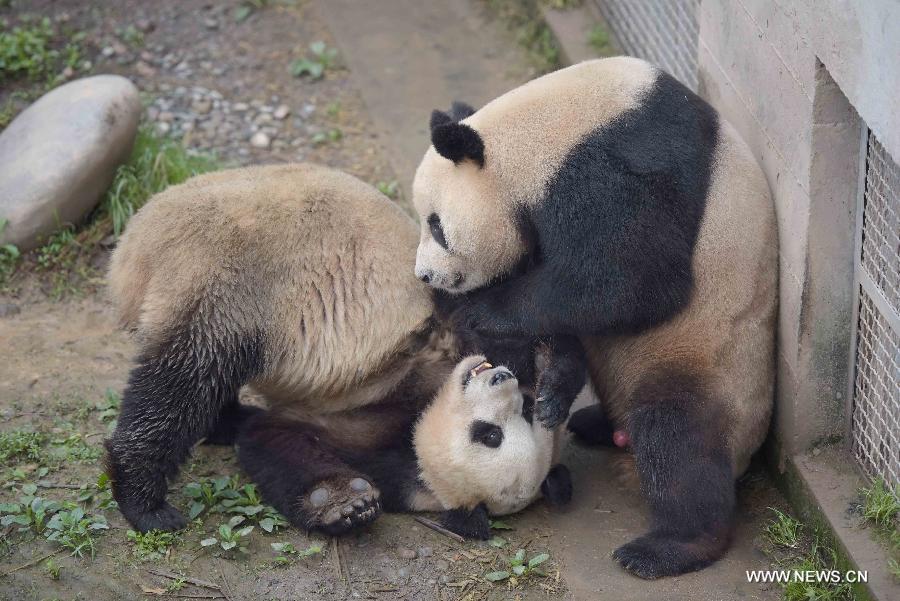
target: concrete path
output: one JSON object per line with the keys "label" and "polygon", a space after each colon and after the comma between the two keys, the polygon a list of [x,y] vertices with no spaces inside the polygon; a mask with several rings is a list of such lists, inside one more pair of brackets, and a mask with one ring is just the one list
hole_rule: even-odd
{"label": "concrete path", "polygon": [[[498,23],[490,21],[483,13],[482,4],[467,0],[424,1],[408,0],[380,0],[371,3],[354,0],[316,0],[376,125],[408,198],[413,173],[429,143],[427,123],[432,108],[447,108],[454,99],[467,100],[476,107],[526,80],[529,70],[525,56]],[[562,576],[573,599],[722,601],[742,599],[778,599],[781,593],[775,588],[746,583],[745,570],[769,568],[769,563],[756,544],[770,505],[784,504],[761,473],[749,477],[750,483],[741,487],[741,517],[735,543],[725,559],[698,573],[652,582],[642,581],[624,572],[609,558],[613,549],[645,531],[649,515],[638,491],[617,483],[614,465],[617,452],[585,448],[572,444],[566,462],[572,470],[576,489],[573,505],[566,513],[555,513],[539,502],[518,521],[519,527],[552,531],[547,543],[563,566]]]}
{"label": "concrete path", "polygon": [[477,107],[528,79],[528,69],[519,50],[508,42],[509,36],[501,30],[486,25],[485,20],[468,0],[383,0],[371,1],[349,0],[317,0],[317,6],[334,36],[378,128],[407,199],[415,170],[429,144],[428,119],[433,108],[448,109],[452,100],[463,100]]}

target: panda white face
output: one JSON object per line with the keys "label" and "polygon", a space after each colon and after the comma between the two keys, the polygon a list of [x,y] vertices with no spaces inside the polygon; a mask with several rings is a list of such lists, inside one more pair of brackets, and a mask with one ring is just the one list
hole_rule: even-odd
{"label": "panda white face", "polygon": [[549,470],[553,448],[553,432],[537,424],[530,423],[523,415],[524,400],[517,379],[506,367],[490,365],[482,355],[464,358],[457,366],[432,404],[423,414],[416,427],[414,442],[422,478],[445,508],[472,507],[483,501],[491,514],[511,513],[522,509],[539,494],[540,485]]}
{"label": "panda white face", "polygon": [[431,286],[453,294],[464,293],[483,286],[511,269],[525,250],[515,219],[500,196],[487,166],[482,168],[467,161],[456,164],[438,154],[432,147],[426,154],[417,171],[413,187],[413,203],[420,217],[421,235],[416,257],[415,275]]}

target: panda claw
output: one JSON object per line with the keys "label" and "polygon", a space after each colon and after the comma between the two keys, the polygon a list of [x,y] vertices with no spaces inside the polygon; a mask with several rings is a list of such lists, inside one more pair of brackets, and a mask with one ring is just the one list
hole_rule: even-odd
{"label": "panda claw", "polygon": [[366,525],[376,519],[380,513],[379,492],[370,482],[359,476],[348,481],[333,479],[317,484],[305,499],[309,518],[303,521],[308,528],[321,530],[332,535],[340,535],[354,528]]}

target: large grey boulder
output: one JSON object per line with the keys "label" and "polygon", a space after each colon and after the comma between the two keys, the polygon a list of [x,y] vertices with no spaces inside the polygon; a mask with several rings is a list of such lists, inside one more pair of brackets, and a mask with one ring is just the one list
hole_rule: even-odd
{"label": "large grey boulder", "polygon": [[127,159],[133,145],[142,108],[137,88],[126,78],[113,75],[100,75],[72,81],[49,92],[20,114],[0,135],[0,220],[8,220],[7,226],[0,234],[0,244],[13,243],[23,251],[33,249],[62,224],[76,222],[94,207],[112,182],[117,166]]}

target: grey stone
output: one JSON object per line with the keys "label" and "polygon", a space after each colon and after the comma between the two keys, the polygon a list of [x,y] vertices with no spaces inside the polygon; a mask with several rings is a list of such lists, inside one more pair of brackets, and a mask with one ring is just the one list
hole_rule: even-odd
{"label": "grey stone", "polygon": [[0,318],[8,317],[13,316],[19,314],[21,310],[20,306],[12,303],[0,303]]}
{"label": "grey stone", "polygon": [[420,547],[418,550],[418,556],[421,557],[429,557],[433,556],[433,548],[431,547],[425,546],[427,547]]}
{"label": "grey stone", "polygon": [[416,559],[416,552],[411,549],[403,547],[399,547],[397,552],[399,557],[403,559]]}
{"label": "grey stone", "polygon": [[0,134],[0,219],[8,219],[8,225],[0,235],[0,244],[12,243],[24,251],[34,248],[61,223],[75,223],[95,206],[111,183],[118,165],[127,159],[133,145],[142,108],[138,90],[127,78],[114,75],[101,75],[77,80],[59,87],[45,95],[24,111]]}

